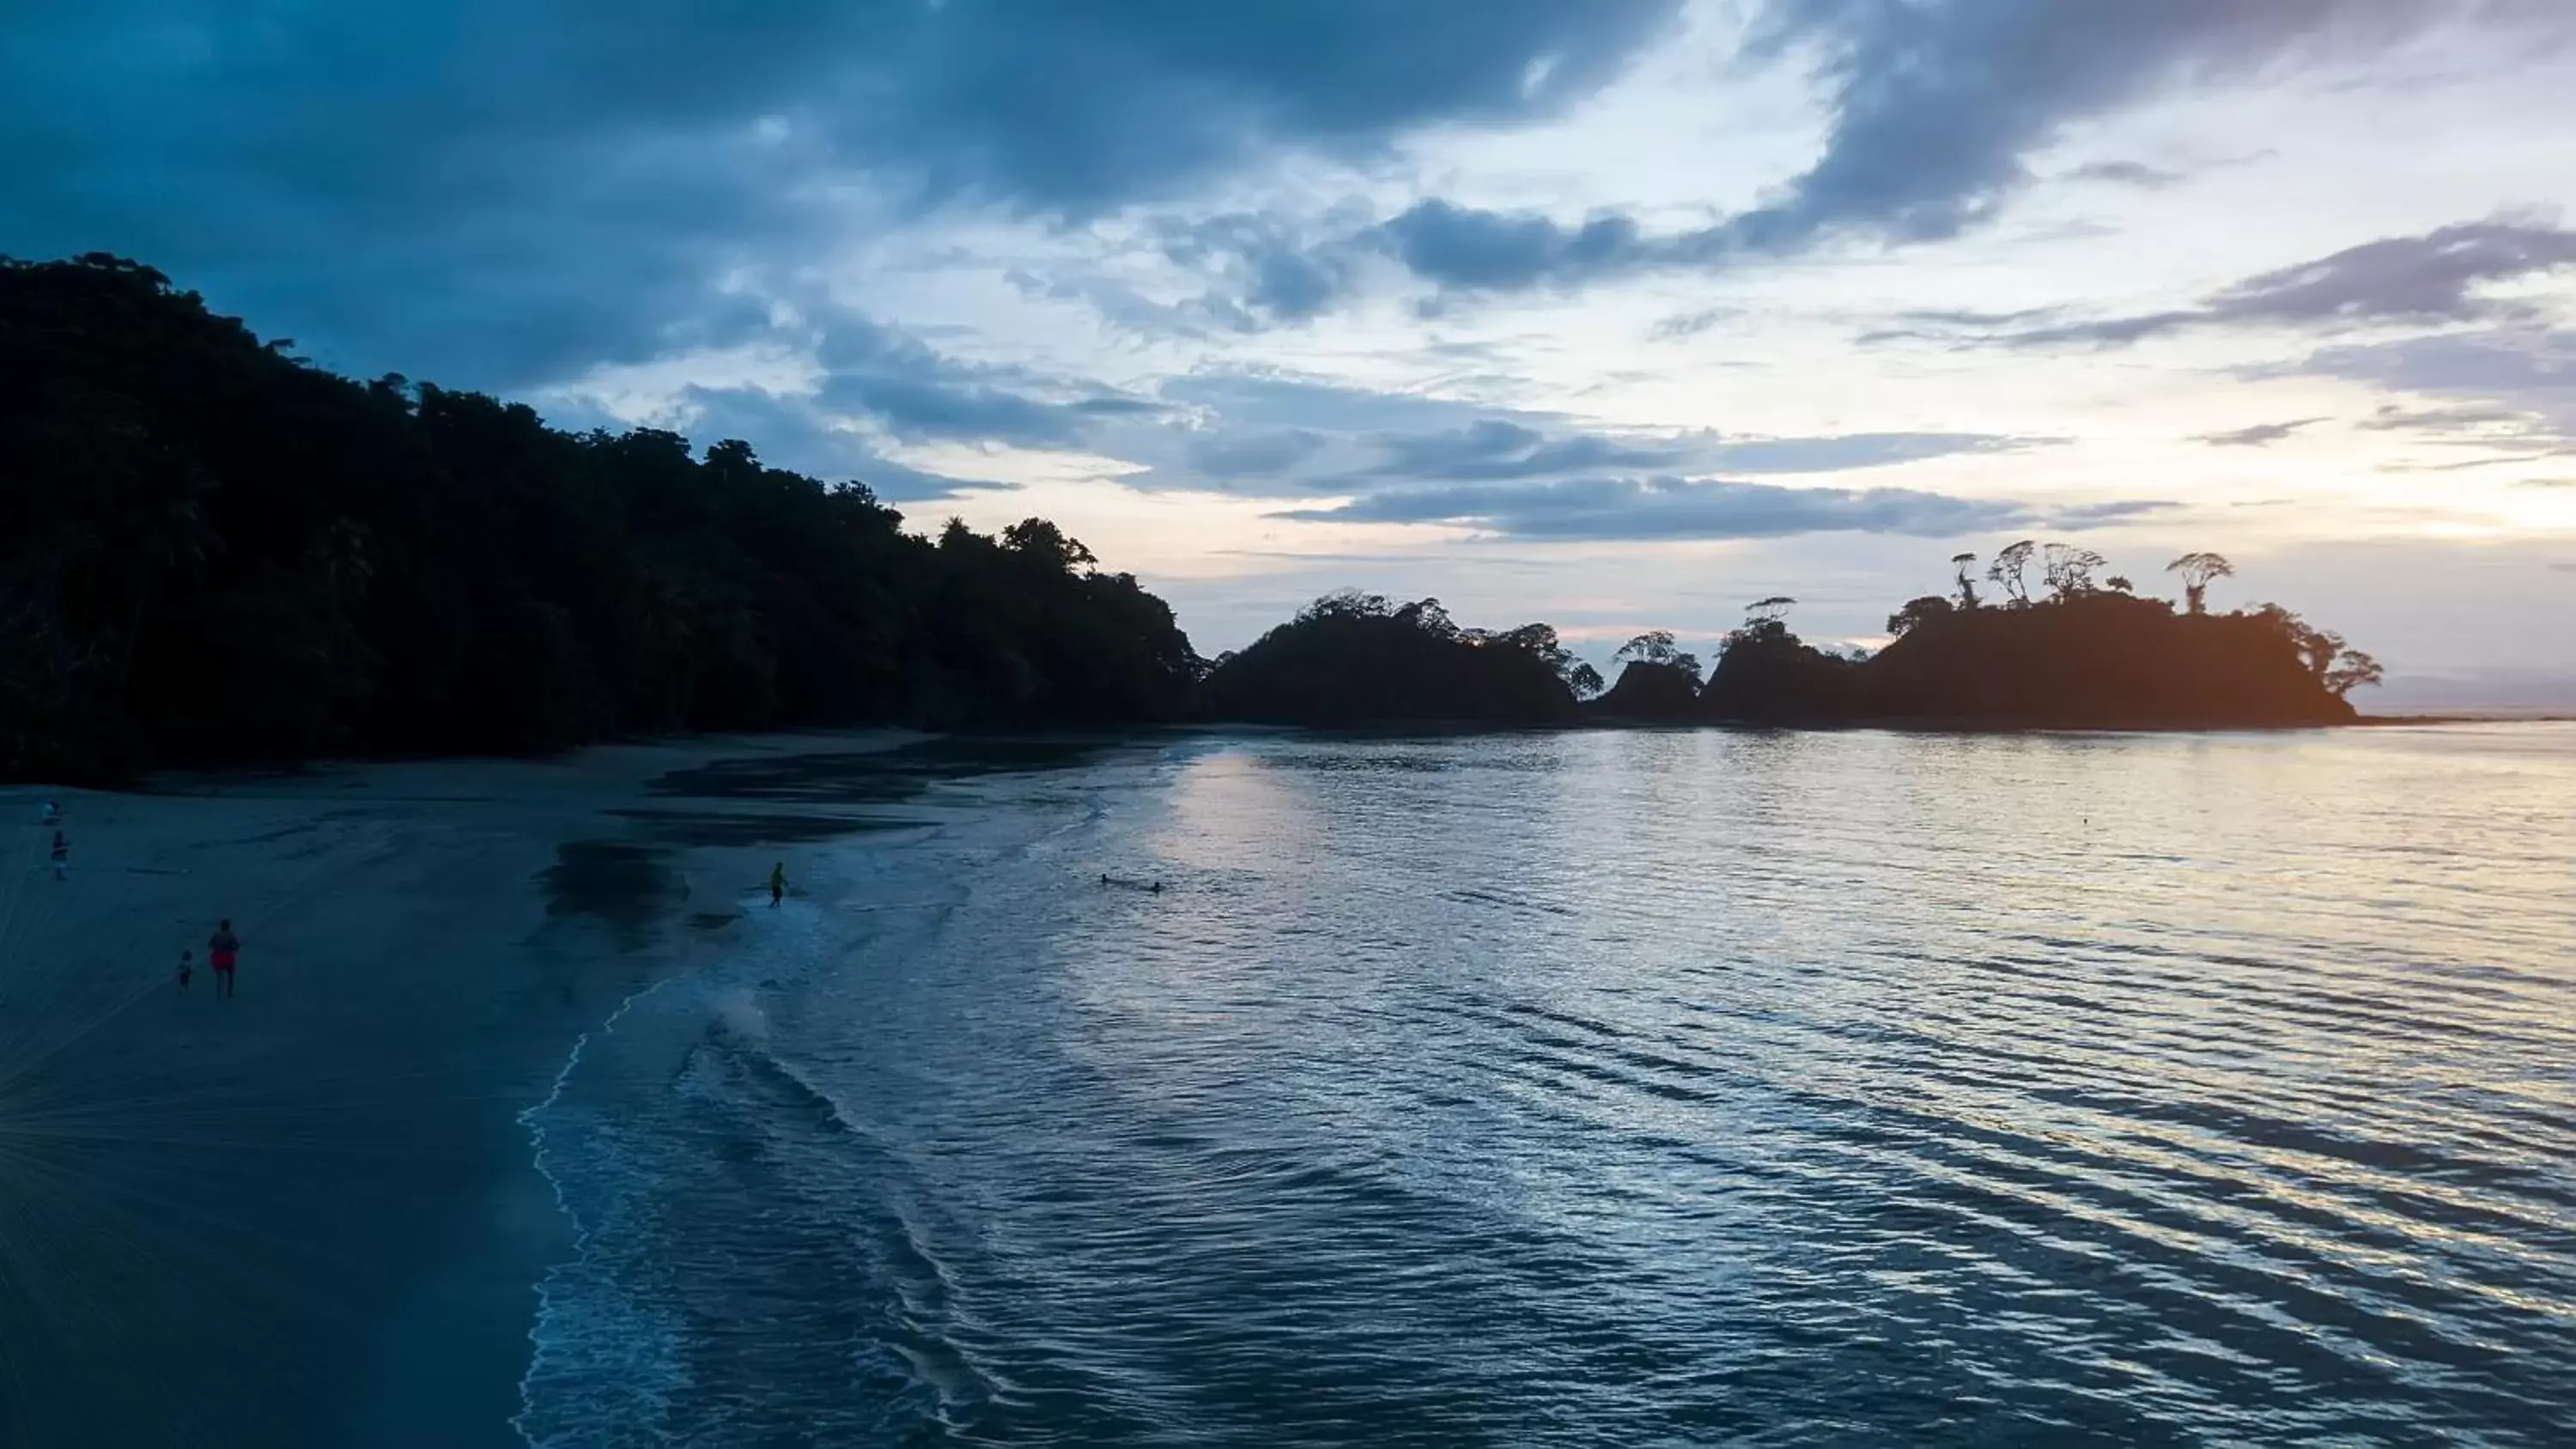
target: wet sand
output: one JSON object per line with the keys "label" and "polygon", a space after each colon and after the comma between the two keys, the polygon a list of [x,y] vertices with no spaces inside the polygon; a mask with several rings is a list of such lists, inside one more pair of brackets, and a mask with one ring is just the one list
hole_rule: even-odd
{"label": "wet sand", "polygon": [[[537,1275],[563,1251],[566,1230],[517,1115],[544,1096],[574,1042],[635,991],[722,944],[740,912],[764,904],[767,866],[806,842],[910,823],[904,801],[956,763],[917,736],[878,733],[602,748],[552,762],[442,762],[162,780],[143,794],[0,791],[0,1221],[0,1442],[12,1445],[511,1445]],[[227,915],[243,940],[237,997],[220,1001],[204,943]],[[48,795],[65,806],[72,878],[52,879],[37,812]],[[199,959],[185,991],[173,968],[183,947]]]}

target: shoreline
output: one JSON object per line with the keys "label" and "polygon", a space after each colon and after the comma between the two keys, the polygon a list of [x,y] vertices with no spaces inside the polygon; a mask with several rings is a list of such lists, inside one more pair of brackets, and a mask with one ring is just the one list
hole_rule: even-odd
{"label": "shoreline", "polygon": [[[16,1241],[0,1269],[0,1335],[50,1349],[27,1357],[19,1381],[47,1386],[0,1409],[0,1437],[17,1443],[164,1444],[177,1424],[199,1443],[512,1446],[543,1274],[571,1237],[525,1119],[613,1010],[716,953],[772,853],[894,823],[928,776],[878,761],[932,737],[872,731],[602,746],[543,761],[426,761],[156,777],[140,792],[0,791],[19,871],[0,898],[0,1166]],[[215,1000],[202,939],[224,915],[244,938],[238,998]],[[874,790],[823,784],[809,800],[745,795],[737,781],[816,765]],[[73,845],[72,879],[58,883],[43,869],[36,805],[58,798]],[[202,958],[185,993],[172,969],[182,946]]]}

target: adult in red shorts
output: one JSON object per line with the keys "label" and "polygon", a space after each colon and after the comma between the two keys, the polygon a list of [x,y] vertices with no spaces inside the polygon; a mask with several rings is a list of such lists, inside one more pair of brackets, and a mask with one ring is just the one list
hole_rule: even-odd
{"label": "adult in red shorts", "polygon": [[235,973],[240,942],[227,919],[223,919],[208,942],[210,964],[215,972],[218,998],[228,998],[234,994]]}

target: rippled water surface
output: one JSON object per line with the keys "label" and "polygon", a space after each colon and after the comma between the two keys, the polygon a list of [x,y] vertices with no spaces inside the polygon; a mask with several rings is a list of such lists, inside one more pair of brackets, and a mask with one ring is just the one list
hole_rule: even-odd
{"label": "rippled water surface", "polygon": [[2576,1442],[2576,729],[2518,725],[2245,736],[1959,738],[1876,734],[1588,733],[1454,740],[1200,739],[945,787],[943,825],[799,850],[803,897],[744,920],[731,956],[636,999],[531,1120],[584,1244],[548,1281],[522,1427],[538,1443],[1582,1444]]}

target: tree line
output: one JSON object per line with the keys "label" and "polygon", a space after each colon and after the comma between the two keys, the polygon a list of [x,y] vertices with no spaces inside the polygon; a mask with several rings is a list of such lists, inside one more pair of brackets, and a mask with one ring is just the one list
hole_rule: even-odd
{"label": "tree line", "polygon": [[1894,724],[1962,728],[2168,728],[2326,724],[2354,719],[2349,691],[2380,680],[2380,665],[2336,635],[2273,603],[2221,615],[2207,611],[2207,586],[2235,571],[2221,554],[2188,553],[2167,566],[2183,583],[2184,607],[2142,596],[2091,549],[2026,540],[2006,546],[1979,575],[1974,553],[1953,556],[1953,593],[1915,598],[1888,616],[1889,645],[1878,651],[1818,648],[1797,637],[1786,621],[1796,599],[1777,595],[1754,602],[1707,669],[1665,629],[1638,633],[1612,655],[1620,674],[1609,686],[1544,623],[1491,632],[1459,626],[1434,598],[1400,604],[1370,594],[1329,595],[1243,652],[1220,658],[1200,695],[1212,718],[1305,724],[1353,724],[1405,720],[1528,724],[1580,720],[1806,725]]}
{"label": "tree line", "polygon": [[923,538],[860,482],[829,483],[764,464],[748,442],[723,440],[699,453],[669,430],[561,432],[526,406],[394,376],[359,383],[314,368],[136,262],[98,255],[0,268],[0,610],[0,777],[101,777],[154,766],[297,758],[322,753],[524,751],[634,733],[879,722],[948,726],[1098,726],[1183,718],[1203,667],[1167,605],[1042,518],[986,536],[955,522]]}

